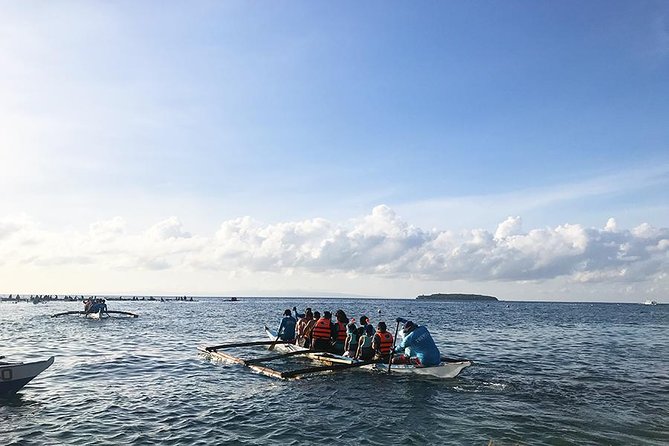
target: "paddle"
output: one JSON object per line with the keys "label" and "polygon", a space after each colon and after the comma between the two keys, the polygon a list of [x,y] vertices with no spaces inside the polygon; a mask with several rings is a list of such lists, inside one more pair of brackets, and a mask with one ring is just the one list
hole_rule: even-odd
{"label": "paddle", "polygon": [[279,333],[276,338],[273,342],[268,348],[268,350],[273,350],[275,346],[279,340],[281,335]]}
{"label": "paddle", "polygon": [[391,372],[391,366],[393,357],[399,328],[400,323],[399,319],[397,322],[395,334],[393,340],[393,345],[392,349],[390,353],[388,364],[388,374],[392,373]]}

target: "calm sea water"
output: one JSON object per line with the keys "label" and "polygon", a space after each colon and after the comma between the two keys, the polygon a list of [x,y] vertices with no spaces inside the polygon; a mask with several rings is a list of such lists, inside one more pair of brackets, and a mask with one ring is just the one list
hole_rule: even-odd
{"label": "calm sea water", "polygon": [[[420,445],[424,444],[507,445],[601,445],[669,445],[669,307],[627,304],[483,303],[439,303],[379,300],[276,299],[245,299],[238,302],[203,300],[196,302],[110,302],[111,309],[139,312],[139,319],[88,320],[75,317],[49,318],[52,313],[80,309],[82,303],[52,302],[43,305],[0,303],[0,354],[23,361],[56,356],[55,364],[10,400],[0,400],[0,445],[25,445],[130,444],[136,445],[305,444]],[[281,311],[294,305],[322,310],[343,308],[351,318],[369,314],[373,323],[403,315],[429,327],[444,355],[466,357],[476,362],[459,377],[451,380],[390,376],[357,370],[284,382],[256,374],[239,365],[210,361],[198,355],[196,346],[237,340],[264,339],[263,324],[277,325]],[[264,354],[255,348],[234,351],[245,358]],[[306,366],[295,359],[275,367]]]}

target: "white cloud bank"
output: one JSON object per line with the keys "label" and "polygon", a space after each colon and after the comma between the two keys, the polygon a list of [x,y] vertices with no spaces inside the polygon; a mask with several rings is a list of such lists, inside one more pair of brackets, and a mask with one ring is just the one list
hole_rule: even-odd
{"label": "white cloud bank", "polygon": [[100,274],[113,272],[119,278],[124,272],[138,278],[144,272],[166,271],[188,277],[189,273],[205,273],[219,277],[250,276],[270,273],[276,276],[304,275],[310,277],[341,275],[372,280],[387,279],[429,283],[464,281],[471,283],[547,283],[558,279],[562,287],[577,284],[616,284],[621,287],[636,283],[666,283],[669,269],[669,228],[657,228],[644,224],[630,230],[618,228],[613,218],[600,229],[567,224],[551,228],[524,230],[520,217],[510,217],[498,225],[495,232],[479,229],[463,231],[424,230],[406,223],[389,207],[381,205],[362,218],[344,223],[336,223],[320,218],[266,225],[247,217],[224,221],[214,235],[189,234],[175,216],[160,222],[142,232],[129,233],[125,221],[119,217],[91,224],[88,231],[46,231],[28,217],[0,219],[0,271],[30,270],[35,283],[41,283],[40,274],[49,275],[50,268],[73,267]]}

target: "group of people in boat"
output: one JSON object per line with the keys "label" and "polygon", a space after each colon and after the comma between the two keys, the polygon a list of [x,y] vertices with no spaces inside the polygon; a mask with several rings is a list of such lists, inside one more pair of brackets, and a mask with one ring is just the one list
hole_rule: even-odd
{"label": "group of people in boat", "polygon": [[92,297],[83,302],[84,304],[84,311],[87,313],[97,313],[101,311],[103,312],[107,312],[107,307],[105,299]]}
{"label": "group of people in boat", "polygon": [[398,364],[410,364],[420,367],[427,367],[437,365],[441,362],[441,355],[426,326],[419,326],[412,321],[401,318],[396,319],[397,324],[403,323],[403,336],[398,345],[389,330],[386,323],[382,320],[374,327],[366,315],[361,316],[357,325],[355,320],[350,320],[342,309],[335,311],[334,322],[330,311],[318,312],[306,307],[304,314],[299,314],[295,306],[292,313],[290,309],[285,310],[277,332],[278,339],[320,352],[327,352],[365,361],[374,360],[388,362],[392,355],[392,362]]}

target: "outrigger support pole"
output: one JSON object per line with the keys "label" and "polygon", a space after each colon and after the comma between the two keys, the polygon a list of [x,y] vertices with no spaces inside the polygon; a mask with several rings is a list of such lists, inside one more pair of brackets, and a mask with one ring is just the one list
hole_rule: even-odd
{"label": "outrigger support pole", "polygon": [[[210,352],[226,348],[263,345],[269,345],[275,343],[275,341],[267,340],[269,341],[257,341],[237,343],[232,343],[213,346],[208,346],[203,348],[208,352]],[[285,341],[280,341],[276,344],[285,344],[290,343]]]}
{"label": "outrigger support pole", "polygon": [[134,317],[135,318],[139,317],[139,315],[134,313],[122,311],[112,310],[104,311],[108,314],[111,313],[118,314],[122,314]]}
{"label": "outrigger support pole", "polygon": [[[90,314],[85,311],[68,311],[66,312],[58,313],[51,316],[52,318],[61,316],[66,315],[81,315]],[[107,310],[109,311],[105,311],[105,313],[110,314],[110,313],[117,314],[122,314],[134,317],[135,318],[140,317],[137,314],[129,312],[112,310]]]}
{"label": "outrigger support pole", "polygon": [[303,350],[299,351],[294,351],[282,354],[262,357],[250,359],[245,361],[245,365],[265,362],[292,356],[305,355],[312,353],[312,350]]}
{"label": "outrigger support pole", "polygon": [[282,378],[293,378],[297,377],[301,375],[305,375],[313,373],[317,373],[327,371],[337,371],[352,368],[360,367],[371,364],[379,363],[379,360],[369,360],[367,361],[361,361],[348,364],[340,364],[329,366],[319,366],[295,370],[284,372],[282,374]]}

